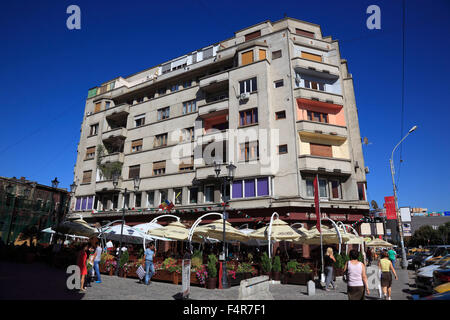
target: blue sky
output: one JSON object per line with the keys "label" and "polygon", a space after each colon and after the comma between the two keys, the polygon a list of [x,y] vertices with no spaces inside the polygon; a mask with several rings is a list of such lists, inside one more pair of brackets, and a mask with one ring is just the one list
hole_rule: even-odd
{"label": "blue sky", "polygon": [[[385,196],[393,194],[388,160],[394,146],[414,124],[420,128],[405,140],[401,150],[403,162],[399,170],[400,150],[396,151],[396,164],[400,206],[425,207],[433,211],[450,210],[450,155],[448,121],[450,114],[448,101],[450,64],[449,56],[450,0],[406,0],[405,96],[403,128],[401,119],[402,41],[402,0],[371,0],[306,2],[302,1],[210,1],[202,0],[177,2],[129,1],[29,1],[17,0],[2,4],[0,15],[1,61],[0,93],[1,105],[0,176],[22,176],[47,185],[56,175],[61,182],[60,186],[68,188],[72,181],[81,124],[88,89],[118,76],[126,76],[216,42],[232,37],[235,31],[266,20],[276,21],[287,16],[321,25],[323,35],[339,39],[342,57],[348,60],[350,72],[353,76],[362,138],[367,136],[371,144],[363,146],[366,165],[371,169],[367,177],[369,200],[376,200],[381,207]],[[73,3],[81,8],[81,30],[67,30],[66,25],[66,8]],[[381,30],[367,30],[366,25],[366,8],[374,3],[381,8]]]}

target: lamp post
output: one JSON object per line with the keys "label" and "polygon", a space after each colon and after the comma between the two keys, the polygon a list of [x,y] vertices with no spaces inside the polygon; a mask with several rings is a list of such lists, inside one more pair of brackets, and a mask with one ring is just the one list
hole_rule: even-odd
{"label": "lamp post", "polygon": [[[223,253],[224,257],[223,262],[222,287],[225,289],[228,288],[227,273],[226,264],[227,260],[226,247],[226,221],[227,217],[226,210],[226,205],[229,200],[226,194],[226,186],[227,182],[233,181],[235,172],[236,166],[231,163],[225,167],[228,169],[227,176],[222,177],[223,193],[222,192],[224,202],[222,219],[223,217]],[[221,171],[221,164],[214,161],[215,172],[218,179]]]}
{"label": "lamp post", "polygon": [[[119,243],[119,253],[117,266],[115,271],[115,275],[118,276],[119,266],[120,261],[122,253],[122,246],[123,232],[123,228],[125,220],[125,203],[127,195],[127,188],[124,188],[124,197],[122,215],[121,231]],[[120,176],[120,174],[116,172],[112,175],[114,189],[117,190],[123,190],[117,187]],[[134,189],[135,191],[139,190],[140,178],[135,176],[133,180],[134,184]]]}
{"label": "lamp post", "polygon": [[404,245],[403,226],[401,216],[398,211],[398,203],[397,192],[394,177],[395,172],[394,171],[394,166],[393,159],[394,153],[398,146],[405,140],[408,135],[417,129],[417,126],[413,126],[409,131],[394,148],[392,152],[390,160],[390,164],[392,179],[394,195],[395,202],[396,208],[397,221],[399,232],[401,246],[402,256],[402,263],[401,265],[402,269],[406,269],[408,265],[408,263],[406,257],[406,253]]}
{"label": "lamp post", "polygon": [[57,177],[55,177],[55,179],[51,181],[52,185],[53,188],[57,188],[59,184],[59,180],[58,182]]}

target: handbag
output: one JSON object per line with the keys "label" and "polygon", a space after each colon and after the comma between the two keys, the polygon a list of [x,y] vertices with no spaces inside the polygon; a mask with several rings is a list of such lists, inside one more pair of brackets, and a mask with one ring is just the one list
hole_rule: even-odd
{"label": "handbag", "polygon": [[347,261],[346,269],[344,273],[343,274],[343,281],[347,283],[348,281],[348,263]]}
{"label": "handbag", "polygon": [[138,276],[141,281],[144,277],[145,277],[146,273],[143,267],[141,266],[143,265],[140,265],[136,272],[136,273]]}

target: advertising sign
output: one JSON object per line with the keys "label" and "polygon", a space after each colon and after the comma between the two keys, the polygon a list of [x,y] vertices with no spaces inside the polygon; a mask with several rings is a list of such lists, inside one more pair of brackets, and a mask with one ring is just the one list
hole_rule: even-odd
{"label": "advertising sign", "polygon": [[408,207],[401,207],[400,209],[400,213],[402,221],[403,222],[411,222],[411,217],[410,208]]}
{"label": "advertising sign", "polygon": [[363,235],[370,235],[372,234],[371,229],[370,223],[362,223],[360,227],[360,234]]}
{"label": "advertising sign", "polygon": [[189,297],[190,291],[190,278],[191,260],[189,259],[183,259],[182,262],[182,293],[183,299],[187,299]]}
{"label": "advertising sign", "polygon": [[393,196],[387,196],[389,197],[385,197],[386,215],[387,220],[393,220],[397,219],[396,208],[395,201],[395,197]]}

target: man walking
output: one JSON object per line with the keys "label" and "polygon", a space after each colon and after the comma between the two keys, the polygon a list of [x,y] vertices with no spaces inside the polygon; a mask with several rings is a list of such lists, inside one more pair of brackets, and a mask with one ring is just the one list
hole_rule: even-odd
{"label": "man walking", "polygon": [[97,276],[97,280],[96,283],[101,283],[101,278],[99,268],[99,264],[101,260],[102,249],[100,245],[100,243],[97,238],[96,250],[95,248],[94,259],[94,269]]}
{"label": "man walking", "polygon": [[391,248],[388,252],[389,259],[392,263],[392,264],[395,268],[396,256],[396,252]]}
{"label": "man walking", "polygon": [[[145,280],[145,284],[148,285],[150,284],[150,280],[151,278],[155,273],[154,265],[153,264],[153,260],[155,253],[155,247],[153,243],[149,243],[151,244],[148,244],[146,249],[144,253],[145,267],[145,273],[146,271]],[[150,272],[152,273],[150,275],[149,271]]]}

